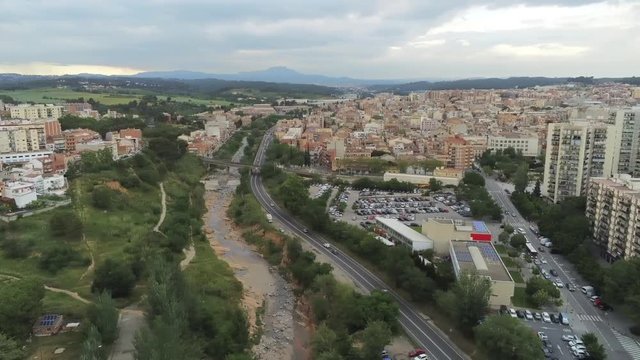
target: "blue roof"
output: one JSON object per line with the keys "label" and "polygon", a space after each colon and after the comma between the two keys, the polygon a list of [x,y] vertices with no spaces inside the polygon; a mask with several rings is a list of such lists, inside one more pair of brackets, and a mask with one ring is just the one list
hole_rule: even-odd
{"label": "blue roof", "polygon": [[474,231],[478,232],[489,233],[488,227],[486,225],[483,221],[473,221],[472,224]]}

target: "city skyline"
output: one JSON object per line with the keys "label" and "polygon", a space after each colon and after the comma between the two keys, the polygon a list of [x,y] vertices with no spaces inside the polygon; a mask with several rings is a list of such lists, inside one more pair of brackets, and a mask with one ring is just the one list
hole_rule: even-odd
{"label": "city skyline", "polygon": [[[356,1],[345,4],[335,1],[313,4],[282,1],[267,5],[247,0],[241,2],[152,0],[131,3],[118,0],[107,3],[67,1],[50,2],[35,1],[19,5],[12,1],[0,0],[5,16],[0,31],[11,35],[0,38],[0,46],[5,50],[0,65],[0,72],[54,75],[84,73],[127,75],[145,71],[189,70],[216,73],[231,73],[260,70],[275,66],[285,66],[304,73],[376,79],[408,79],[531,76],[580,76],[610,77],[635,75],[634,61],[640,54],[640,33],[635,19],[640,18],[640,4],[632,1],[503,1],[481,2],[457,1],[444,4],[406,0],[392,3]],[[28,42],[39,46],[25,46]]]}

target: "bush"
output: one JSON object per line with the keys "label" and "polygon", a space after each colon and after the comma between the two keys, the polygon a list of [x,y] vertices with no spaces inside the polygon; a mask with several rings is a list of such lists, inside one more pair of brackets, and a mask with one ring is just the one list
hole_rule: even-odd
{"label": "bush", "polygon": [[49,229],[54,236],[63,237],[76,240],[81,238],[83,227],[81,219],[71,210],[66,210],[64,211],[55,211],[49,221]]}
{"label": "bush", "polygon": [[0,246],[4,252],[6,256],[11,259],[16,259],[25,258],[30,255],[33,242],[30,240],[19,239],[13,236],[9,236],[5,234],[6,238],[0,243]]}
{"label": "bush", "polygon": [[55,273],[65,267],[70,266],[77,266],[86,264],[87,259],[83,258],[79,252],[67,245],[57,245],[44,251],[39,259],[38,266],[42,269],[52,273]]}
{"label": "bush", "polygon": [[111,209],[113,204],[112,199],[115,192],[105,186],[100,185],[93,188],[92,195],[92,202],[95,207],[99,209],[107,210]]}
{"label": "bush", "polygon": [[519,257],[520,254],[518,250],[514,249],[508,249],[507,253],[509,257],[513,257],[514,258]]}
{"label": "bush", "polygon": [[129,295],[134,288],[136,279],[129,263],[112,259],[108,259],[98,266],[95,272],[95,278],[92,285],[92,291],[97,291],[101,292],[106,291],[110,292],[114,298],[125,297]]}

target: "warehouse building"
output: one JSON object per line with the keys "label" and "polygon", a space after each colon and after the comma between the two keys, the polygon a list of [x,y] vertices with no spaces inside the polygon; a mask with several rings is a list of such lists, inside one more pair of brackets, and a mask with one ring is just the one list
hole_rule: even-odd
{"label": "warehouse building", "polygon": [[434,244],[434,253],[441,255],[449,253],[449,242],[452,240],[468,240],[490,242],[492,241],[492,235],[483,221],[468,221],[455,219],[437,218],[427,218],[422,225],[422,234],[433,240]]}
{"label": "warehouse building", "polygon": [[486,276],[491,282],[491,295],[489,301],[490,306],[496,308],[502,305],[507,305],[511,303],[511,299],[514,294],[515,284],[511,276],[492,243],[488,242],[470,241],[455,241],[450,241],[450,254],[455,274],[457,278],[465,271],[474,272],[481,276]]}
{"label": "warehouse building", "polygon": [[384,232],[387,238],[398,244],[402,244],[408,246],[414,251],[419,251],[433,249],[433,241],[426,236],[412,229],[396,219],[390,219],[381,217],[377,217],[376,220],[378,229]]}

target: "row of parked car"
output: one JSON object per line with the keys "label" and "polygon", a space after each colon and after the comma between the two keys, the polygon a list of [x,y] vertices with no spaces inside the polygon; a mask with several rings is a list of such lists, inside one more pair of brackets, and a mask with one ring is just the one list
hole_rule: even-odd
{"label": "row of parked car", "polygon": [[503,304],[500,309],[500,313],[504,315],[509,315],[515,318],[520,318],[528,320],[535,320],[542,321],[548,323],[561,323],[565,325],[569,325],[569,318],[567,314],[563,313],[558,314],[545,312],[533,312],[527,309],[523,310],[518,309],[508,308]]}

